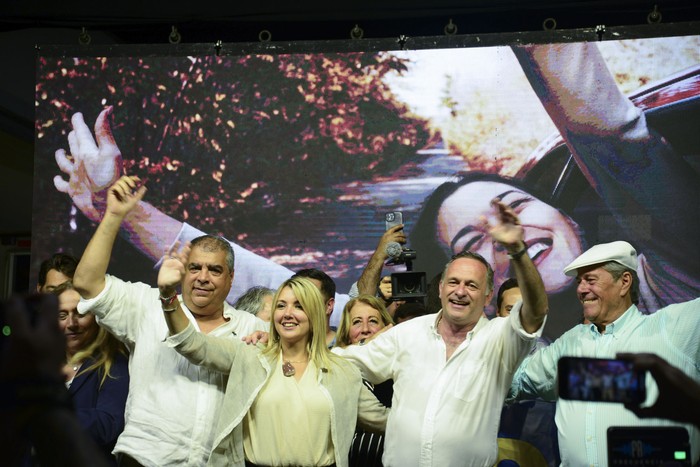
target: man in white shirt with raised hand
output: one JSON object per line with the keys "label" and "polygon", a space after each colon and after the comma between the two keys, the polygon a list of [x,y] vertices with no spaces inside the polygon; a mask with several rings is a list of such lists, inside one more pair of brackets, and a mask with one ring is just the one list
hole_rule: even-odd
{"label": "man in white shirt with raised hand", "polygon": [[528,254],[528,246],[515,211],[498,200],[493,200],[494,212],[487,213],[492,223],[485,220],[481,230],[509,252],[512,268],[521,285],[523,300],[515,305],[508,317],[489,320],[484,316],[484,308],[493,296],[493,271],[488,262],[478,254],[463,252],[453,257],[444,270],[440,286],[442,309],[438,314],[419,317],[390,329],[363,345],[350,346],[336,351],[355,363],[369,382],[377,384],[389,379],[394,379],[394,394],[386,432],[383,464],[388,467],[423,466],[445,467],[456,466],[492,466],[497,460],[497,432],[500,414],[513,374],[541,334],[549,304],[541,278]]}
{"label": "man in white shirt with raised hand", "polygon": [[99,323],[127,345],[130,351],[129,367],[131,378],[125,415],[126,426],[114,449],[121,466],[200,466],[206,463],[212,446],[215,422],[222,399],[227,376],[190,363],[164,343],[168,330],[160,311],[174,309],[178,300],[198,330],[212,335],[236,339],[258,330],[268,330],[268,324],[248,313],[236,310],[225,302],[234,278],[234,255],[229,243],[219,237],[209,236],[198,237],[191,242],[191,252],[181,286],[182,296],[175,289],[161,290],[142,283],[130,283],[106,274],[114,242],[124,218],[144,196],[146,190],[137,177],[123,176],[108,190],[105,214],[81,259],[74,276],[74,285],[83,298],[79,305],[79,312],[93,312]]}

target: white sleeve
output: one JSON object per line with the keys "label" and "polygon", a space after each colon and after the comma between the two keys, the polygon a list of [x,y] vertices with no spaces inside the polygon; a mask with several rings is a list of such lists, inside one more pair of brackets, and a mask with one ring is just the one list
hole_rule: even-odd
{"label": "white sleeve", "polygon": [[379,384],[390,379],[394,378],[393,369],[398,351],[398,345],[396,339],[396,328],[392,328],[373,339],[365,345],[350,345],[344,348],[334,347],[332,352],[345,358],[350,361],[358,367],[364,379],[373,384]]}
{"label": "white sleeve", "polygon": [[90,299],[81,299],[78,305],[78,310],[81,315],[90,312],[95,315],[99,324],[107,329],[120,340],[128,345],[132,344],[137,340],[139,332],[142,328],[141,323],[142,319],[150,319],[163,313],[152,314],[160,311],[159,294],[158,290],[146,284],[126,282],[111,275],[105,275],[105,288],[96,296]]}
{"label": "white sleeve", "polygon": [[340,294],[336,293],[335,295],[334,308],[330,320],[330,326],[337,328],[339,326],[342,315],[343,309],[351,297],[346,294]]}

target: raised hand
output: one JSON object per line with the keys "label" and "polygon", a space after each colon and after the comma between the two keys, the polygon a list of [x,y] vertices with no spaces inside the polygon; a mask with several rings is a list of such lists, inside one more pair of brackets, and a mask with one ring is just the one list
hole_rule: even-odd
{"label": "raised hand", "polygon": [[385,231],[380,240],[376,251],[384,254],[385,258],[389,256],[386,253],[386,249],[389,243],[395,242],[403,245],[407,242],[406,236],[403,230],[403,224],[400,224],[389,229]]}
{"label": "raised hand", "polygon": [[490,202],[495,211],[491,219],[484,218],[482,219],[489,233],[494,240],[502,245],[508,250],[512,252],[521,250],[525,246],[523,241],[524,231],[514,210],[497,198]]}
{"label": "raised hand", "polygon": [[372,255],[368,263],[357,282],[359,293],[374,295],[376,292],[384,262],[388,257],[386,250],[388,244],[392,242],[398,243],[402,245],[406,243],[406,237],[403,229],[403,225],[397,225],[385,231],[380,239],[377,248]]}
{"label": "raised hand", "polygon": [[122,155],[114,139],[108,119],[112,111],[111,105],[101,112],[97,118],[95,125],[95,135],[94,139],[80,112],[74,114],[71,120],[73,128],[68,137],[70,155],[63,149],[57,150],[55,154],[56,161],[61,171],[68,176],[68,181],[57,175],[54,179],[54,185],[58,191],[68,194],[79,209],[90,219],[99,222],[101,209],[106,197],[106,190],[117,181],[123,169]]}
{"label": "raised hand", "polygon": [[391,276],[385,276],[381,278],[379,285],[379,291],[384,299],[385,300],[390,300],[392,296],[392,287]]}
{"label": "raised hand", "polygon": [[700,428],[700,384],[682,371],[655,354],[647,353],[618,353],[616,358],[632,361],[635,369],[641,371],[649,371],[657,384],[659,392],[658,398],[653,405],[643,407],[631,404],[625,404],[625,408],[633,412],[640,418],[664,418],[684,423],[693,423]]}
{"label": "raised hand", "polygon": [[157,284],[163,296],[170,296],[181,282],[186,273],[185,265],[187,264],[191,248],[188,242],[181,249],[179,242],[176,242],[166,253],[162,260],[161,266],[158,275]]}
{"label": "raised hand", "polygon": [[107,207],[105,214],[117,216],[121,219],[144,197],[146,190],[145,185],[140,184],[140,177],[132,176],[123,176],[115,183],[110,187],[107,193]]}

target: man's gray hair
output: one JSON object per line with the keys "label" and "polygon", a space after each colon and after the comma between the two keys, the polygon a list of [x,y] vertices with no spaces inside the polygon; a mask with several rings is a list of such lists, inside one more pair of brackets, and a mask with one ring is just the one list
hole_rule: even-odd
{"label": "man's gray hair", "polygon": [[490,294],[494,288],[494,272],[491,266],[487,260],[481,255],[477,253],[469,251],[463,251],[459,253],[454,255],[453,255],[446,265],[442,273],[441,280],[443,282],[446,274],[449,267],[455,260],[464,258],[473,259],[480,262],[484,264],[487,269],[487,288],[486,295]]}
{"label": "man's gray hair", "polygon": [[639,300],[639,280],[637,272],[621,264],[614,261],[610,261],[602,265],[603,269],[610,273],[615,281],[619,280],[624,272],[629,272],[632,276],[632,284],[630,288],[630,296],[633,304],[638,304]]}
{"label": "man's gray hair", "polygon": [[227,240],[220,236],[208,235],[205,235],[194,238],[190,243],[192,249],[196,246],[204,251],[210,252],[223,251],[226,253],[226,263],[230,273],[234,271],[234,264],[235,258],[233,249],[231,245]]}
{"label": "man's gray hair", "polygon": [[240,296],[234,304],[234,308],[257,315],[262,309],[264,305],[264,299],[268,296],[273,297],[275,293],[275,290],[262,286],[253,286],[247,290],[244,294]]}

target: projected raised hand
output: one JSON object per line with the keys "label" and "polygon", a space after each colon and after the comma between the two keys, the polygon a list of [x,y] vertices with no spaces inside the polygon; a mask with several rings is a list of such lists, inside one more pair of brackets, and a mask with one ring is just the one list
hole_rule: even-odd
{"label": "projected raised hand", "polygon": [[109,106],[98,115],[95,124],[95,138],[92,134],[80,112],[74,114],[71,120],[73,129],[68,135],[69,153],[62,149],[58,149],[55,153],[56,161],[61,171],[68,176],[68,181],[58,174],[54,179],[54,184],[57,190],[70,196],[74,204],[92,221],[99,221],[104,207],[107,189],[118,180],[122,172],[122,155],[114,139],[108,120],[113,108]]}

